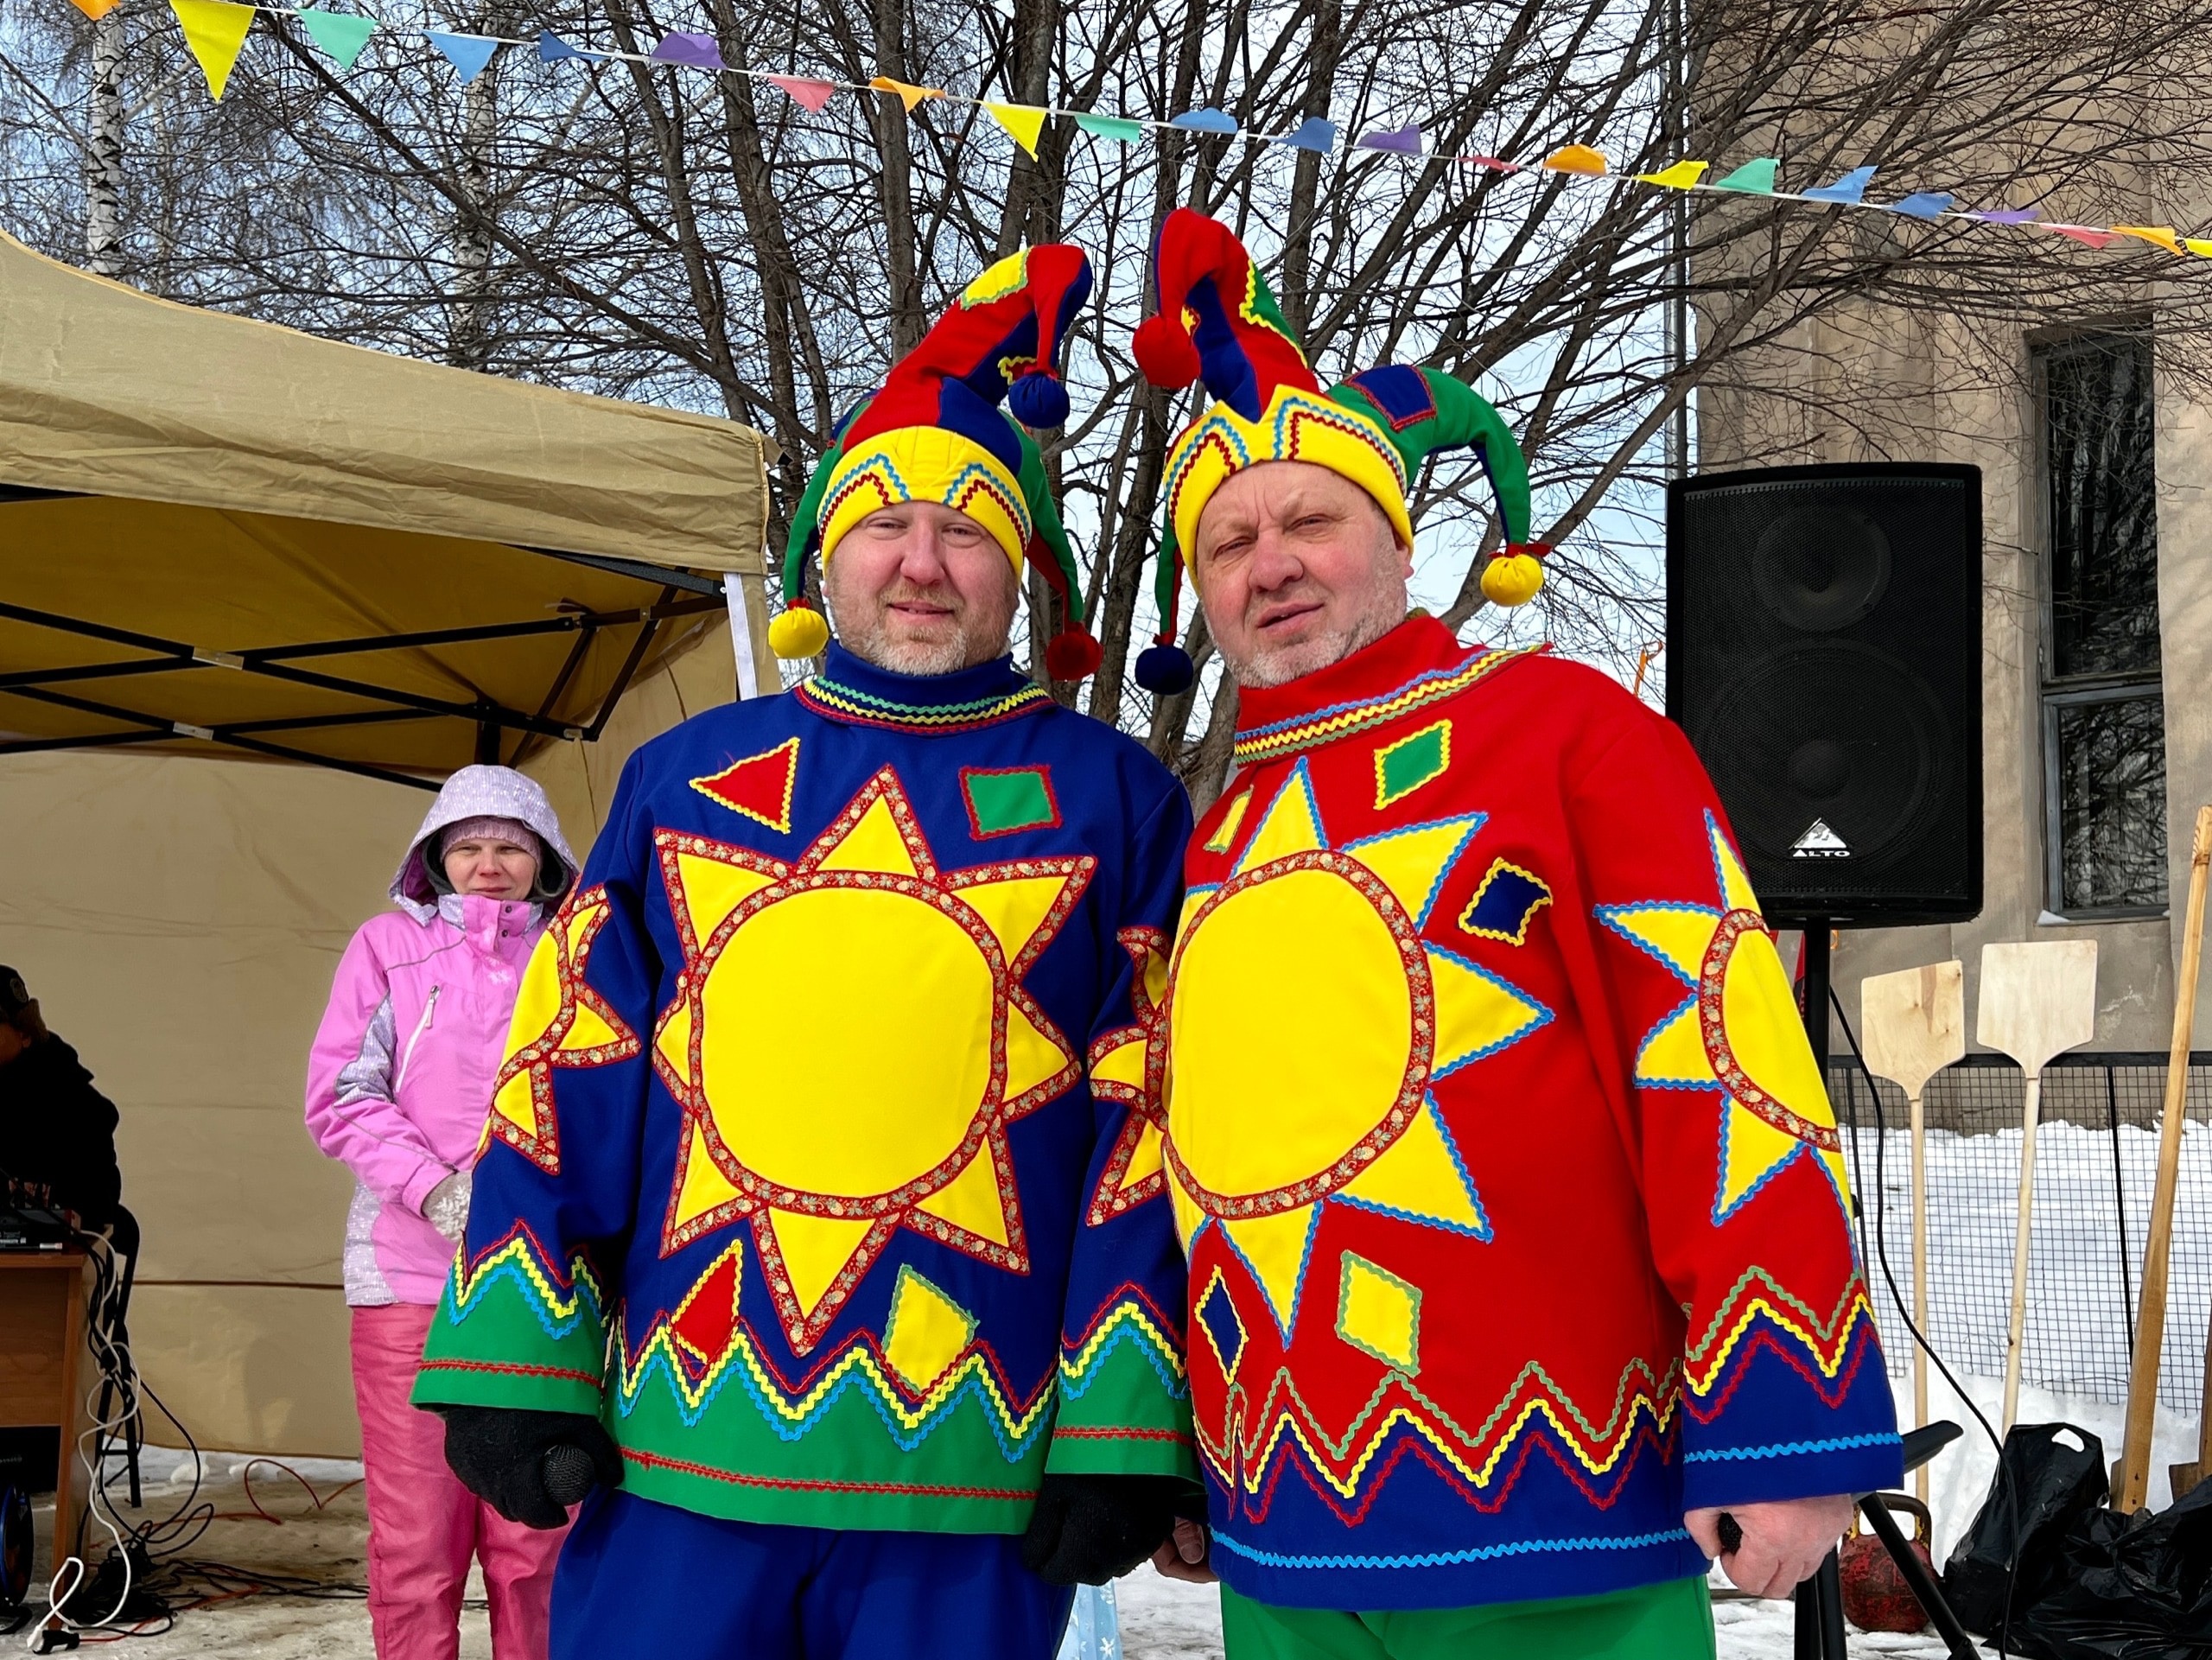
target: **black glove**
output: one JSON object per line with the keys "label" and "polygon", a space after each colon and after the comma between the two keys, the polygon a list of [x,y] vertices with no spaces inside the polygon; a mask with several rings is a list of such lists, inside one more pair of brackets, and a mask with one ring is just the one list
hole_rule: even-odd
{"label": "black glove", "polygon": [[540,1530],[557,1529],[569,1520],[565,1506],[548,1490],[547,1454],[556,1447],[575,1447],[588,1456],[597,1485],[621,1485],[624,1468],[620,1453],[599,1420],[587,1415],[522,1409],[448,1405],[433,1408],[445,1421],[445,1455],[448,1465],[465,1486],[509,1520]]}
{"label": "black glove", "polygon": [[1192,1497],[1190,1483],[1175,1477],[1103,1474],[1047,1475],[1044,1476],[1035,1510],[1023,1539],[1022,1557],[1025,1566],[1049,1583],[1102,1585],[1132,1570],[1171,1536],[1179,1506]]}

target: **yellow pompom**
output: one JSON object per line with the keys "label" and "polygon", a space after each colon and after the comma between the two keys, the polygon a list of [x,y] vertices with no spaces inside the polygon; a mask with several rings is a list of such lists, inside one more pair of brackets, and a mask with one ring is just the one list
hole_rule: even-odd
{"label": "yellow pompom", "polygon": [[1518,607],[1533,599],[1542,585],[1544,573],[1538,559],[1524,552],[1491,559],[1481,577],[1480,585],[1485,598],[1502,607]]}
{"label": "yellow pompom", "polygon": [[820,654],[829,643],[830,633],[826,620],[819,612],[797,603],[785,609],[771,621],[768,632],[769,645],[776,658],[787,660],[809,658]]}

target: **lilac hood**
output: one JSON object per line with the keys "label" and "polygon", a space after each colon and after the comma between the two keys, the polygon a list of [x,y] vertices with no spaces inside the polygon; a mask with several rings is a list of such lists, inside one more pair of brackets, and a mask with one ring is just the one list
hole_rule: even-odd
{"label": "lilac hood", "polygon": [[491,765],[470,765],[454,773],[439,792],[407,850],[389,890],[391,897],[420,922],[428,922],[437,912],[439,897],[425,863],[426,849],[440,830],[473,817],[498,817],[522,823],[537,836],[556,870],[541,867],[539,883],[534,895],[556,906],[574,883],[581,865],[562,836],[557,818],[541,785],[512,768]]}

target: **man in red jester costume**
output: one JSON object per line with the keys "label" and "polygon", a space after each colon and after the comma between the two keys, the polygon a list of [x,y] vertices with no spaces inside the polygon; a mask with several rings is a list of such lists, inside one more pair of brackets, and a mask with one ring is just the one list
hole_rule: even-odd
{"label": "man in red jester costume", "polygon": [[[1009,258],[980,277],[845,426],[795,515],[791,571],[818,547],[836,643],[818,610],[786,608],[772,642],[824,664],[791,692],[702,713],[632,755],[577,888],[530,962],[499,1075],[465,1240],[430,1333],[414,1398],[446,1415],[446,1455],[466,1483],[516,1520],[557,1526],[575,1471],[598,1474],[558,1562],[551,1603],[553,1660],[682,1653],[779,1660],[1050,1660],[1078,1580],[1101,1582],[1154,1551],[1197,1490],[1183,1353],[1183,1271],[1160,1173],[1160,1077],[1147,1064],[1190,817],[1180,786],[1135,741],[1058,704],[1005,655],[1025,559],[1065,557],[1024,423],[1057,426],[1069,413],[1055,364],[1090,278],[1077,250],[1052,245]],[[1054,658],[1079,669],[1089,637],[1071,626]]]}
{"label": "man in red jester costume", "polygon": [[[1892,1484],[1902,1472],[1892,1406],[1852,1238],[1838,1131],[1782,965],[1710,784],[1681,734],[1604,676],[1541,652],[1470,650],[1408,602],[1410,489],[1429,450],[1471,444],[1497,490],[1505,537],[1484,591],[1517,603],[1541,582],[1522,456],[1493,409],[1437,371],[1385,366],[1322,392],[1243,248],[1223,226],[1179,209],[1156,248],[1159,306],[1135,343],[1147,377],[1173,387],[1201,377],[1212,398],[1168,457],[1166,594],[1183,559],[1240,696],[1235,775],[1193,832],[1167,993],[1168,1183],[1190,1262],[1192,1390],[1230,1660],[1391,1660],[1711,1655],[1707,1558],[1758,1594],[1780,1596],[1815,1568],[1847,1522],[1851,1493]],[[1152,675],[1177,677],[1164,642]]]}

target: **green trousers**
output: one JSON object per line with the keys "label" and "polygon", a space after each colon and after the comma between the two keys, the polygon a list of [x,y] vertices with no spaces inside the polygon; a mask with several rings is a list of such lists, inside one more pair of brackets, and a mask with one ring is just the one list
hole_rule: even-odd
{"label": "green trousers", "polygon": [[1227,1660],[1697,1660],[1715,1655],[1715,1638],[1706,1580],[1698,1576],[1588,1597],[1504,1603],[1460,1608],[1361,1613],[1274,1606],[1243,1598],[1224,1585],[1220,1591]]}

